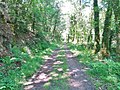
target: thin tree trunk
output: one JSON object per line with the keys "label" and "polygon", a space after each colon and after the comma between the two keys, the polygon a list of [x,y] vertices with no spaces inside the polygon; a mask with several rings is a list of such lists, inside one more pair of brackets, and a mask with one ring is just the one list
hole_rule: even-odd
{"label": "thin tree trunk", "polygon": [[92,28],[89,32],[87,43],[90,44],[92,41]]}
{"label": "thin tree trunk", "polygon": [[35,29],[35,14],[33,14],[33,18],[32,27],[33,33]]}
{"label": "thin tree trunk", "polygon": [[67,40],[68,44],[69,43],[70,37],[68,33]]}
{"label": "thin tree trunk", "polygon": [[114,34],[114,33],[111,29],[110,33],[109,44],[109,49],[111,53],[111,47],[112,41]]}
{"label": "thin tree trunk", "polygon": [[99,28],[99,13],[98,0],[94,0],[94,22],[95,36],[95,54],[99,52],[100,50],[100,41]]}

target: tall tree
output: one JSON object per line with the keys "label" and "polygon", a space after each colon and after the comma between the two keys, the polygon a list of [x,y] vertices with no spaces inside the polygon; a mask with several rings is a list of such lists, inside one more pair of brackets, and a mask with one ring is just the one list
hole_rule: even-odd
{"label": "tall tree", "polygon": [[104,56],[108,56],[109,54],[110,48],[109,44],[110,46],[110,30],[111,32],[110,27],[111,23],[112,9],[111,4],[113,3],[109,2],[108,1],[108,5],[105,18],[104,27],[103,35],[101,36],[103,36],[102,41],[102,47],[105,53],[102,53],[106,55],[102,55]]}
{"label": "tall tree", "polygon": [[99,13],[98,0],[94,0],[94,5],[93,3],[94,7],[94,23],[95,37],[95,54],[99,52],[100,48],[100,41],[99,28]]}
{"label": "tall tree", "polygon": [[117,44],[116,51],[119,55],[120,53],[120,0],[116,0],[111,2],[114,3],[112,5],[115,17],[115,21],[116,29],[116,38]]}

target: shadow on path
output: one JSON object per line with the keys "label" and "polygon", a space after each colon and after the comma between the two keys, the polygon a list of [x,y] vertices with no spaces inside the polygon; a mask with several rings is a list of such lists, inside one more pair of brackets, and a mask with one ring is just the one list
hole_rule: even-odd
{"label": "shadow on path", "polygon": [[46,59],[44,65],[42,65],[40,69],[25,83],[24,84],[25,88],[24,86],[24,90],[44,90],[43,85],[48,82],[52,79],[52,75],[51,77],[50,73],[53,69],[53,65],[56,60],[57,55],[60,49],[56,49],[51,56]]}
{"label": "shadow on path", "polygon": [[[58,65],[63,63],[62,61],[58,61],[57,58],[58,55],[59,57],[59,53],[62,52],[60,51],[65,52],[65,55],[69,69],[68,68],[68,73],[67,73],[70,78],[68,79],[68,83],[65,84],[69,84],[69,89],[66,90],[95,90],[94,86],[91,82],[89,79],[88,81],[89,77],[83,72],[88,68],[84,68],[84,66],[78,62],[76,57],[73,54],[68,48],[66,44],[65,43],[64,48],[60,49],[56,49],[51,56],[46,59],[44,65],[42,65],[42,67],[27,81],[29,82],[24,83],[24,90],[45,90],[43,86],[45,86],[43,85],[53,79],[53,75],[52,77],[51,72],[53,71],[54,67],[55,64],[59,64]],[[59,71],[59,68],[58,69]]]}
{"label": "shadow on path", "polygon": [[84,71],[86,71],[84,70],[88,68],[84,68],[84,66],[77,61],[77,59],[73,54],[67,47],[66,45],[65,45],[67,62],[69,69],[69,73],[70,77],[68,81],[69,81],[70,89],[71,90],[95,90],[95,88],[93,84],[92,84],[90,80],[88,80],[89,78],[85,73]]}

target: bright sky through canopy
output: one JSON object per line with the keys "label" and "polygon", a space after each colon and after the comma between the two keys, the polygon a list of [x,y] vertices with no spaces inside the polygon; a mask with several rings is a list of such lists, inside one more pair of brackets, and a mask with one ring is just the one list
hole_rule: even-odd
{"label": "bright sky through canopy", "polygon": [[[79,2],[76,0],[72,1],[68,0],[60,0],[58,1],[62,1],[62,6],[60,7],[62,15],[63,13],[64,15],[62,17],[62,19],[63,17],[66,23],[66,30],[64,30],[63,34],[62,34],[64,39],[66,39],[67,36],[69,32],[70,22],[70,16],[74,13],[76,12],[75,7],[73,4],[74,3],[77,3],[78,6],[79,4],[79,6],[81,5],[76,2]],[[82,18],[88,19],[89,17],[90,11],[91,13],[91,8],[90,7],[86,7],[82,10],[82,14],[85,16]],[[89,2],[89,0],[82,0],[82,3],[87,2]]]}

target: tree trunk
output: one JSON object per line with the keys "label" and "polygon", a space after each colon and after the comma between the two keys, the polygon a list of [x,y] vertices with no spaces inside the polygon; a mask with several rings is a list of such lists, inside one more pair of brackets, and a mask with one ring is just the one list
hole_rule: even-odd
{"label": "tree trunk", "polygon": [[116,31],[116,40],[117,42],[116,51],[119,55],[120,53],[120,1],[118,0],[112,1],[113,5],[112,6],[114,11],[115,17]]}
{"label": "tree trunk", "polygon": [[1,2],[0,3],[0,10],[1,8],[0,13],[0,57],[6,56],[10,54],[11,43],[12,41],[12,36],[13,34],[11,30],[10,24],[6,22],[10,21],[10,18],[7,12],[8,9],[5,7],[7,7],[5,2],[3,1]]}
{"label": "tree trunk", "polygon": [[35,14],[33,14],[33,16],[32,27],[33,33],[35,30],[35,22],[36,24],[35,18]]}
{"label": "tree trunk", "polygon": [[111,2],[108,2],[108,7],[106,13],[106,15],[104,25],[104,29],[103,33],[102,37],[103,35],[102,42],[102,48],[104,51],[104,53],[102,53],[104,57],[108,57],[109,56],[110,46],[109,47],[110,43],[109,45],[110,37],[110,33],[111,29],[110,31],[111,19],[112,13]]}
{"label": "tree trunk", "polygon": [[100,48],[100,41],[99,28],[99,13],[98,0],[94,0],[94,22],[95,36],[95,54],[99,52]]}
{"label": "tree trunk", "polygon": [[109,47],[110,53],[112,49],[111,48],[112,41],[114,34],[114,33],[111,29],[110,34],[109,43]]}
{"label": "tree trunk", "polygon": [[70,37],[68,33],[67,40],[68,44],[69,43]]}
{"label": "tree trunk", "polygon": [[92,41],[92,28],[89,32],[87,43],[90,44]]}

